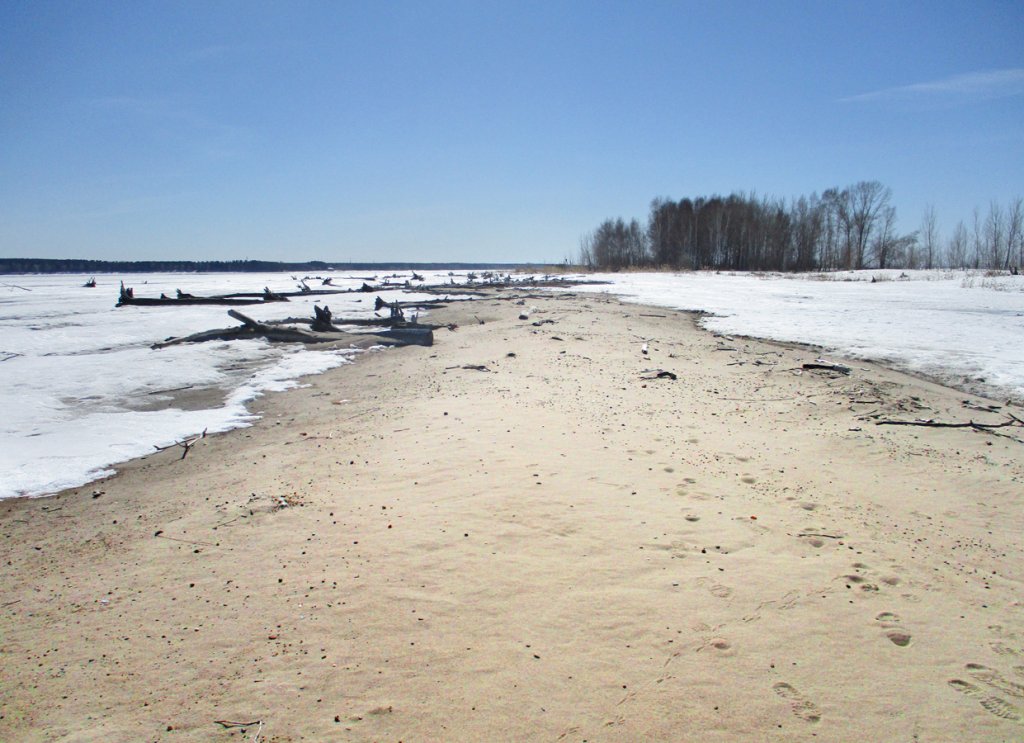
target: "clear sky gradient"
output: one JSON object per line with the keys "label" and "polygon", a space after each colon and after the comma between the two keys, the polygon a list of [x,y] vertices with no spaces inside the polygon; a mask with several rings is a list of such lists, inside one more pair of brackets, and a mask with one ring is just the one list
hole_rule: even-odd
{"label": "clear sky gradient", "polygon": [[944,234],[978,207],[1024,195],[1024,2],[427,2],[62,2],[0,1],[0,257],[235,259],[363,261],[559,261],[576,253],[579,237],[606,217],[645,218],[651,198],[752,192],[788,197],[876,179],[892,188],[903,231],[917,229],[926,203],[934,203]]}

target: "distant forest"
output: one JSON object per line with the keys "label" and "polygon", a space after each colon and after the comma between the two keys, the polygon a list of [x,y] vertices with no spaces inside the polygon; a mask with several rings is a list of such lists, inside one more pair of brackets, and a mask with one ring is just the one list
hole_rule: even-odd
{"label": "distant forest", "polygon": [[111,273],[216,272],[296,272],[418,270],[424,271],[451,270],[514,270],[524,267],[520,264],[435,263],[331,263],[316,261],[294,263],[250,260],[220,261],[111,261],[74,259],[0,258],[0,274],[41,274],[64,273],[90,274]]}
{"label": "distant forest", "polygon": [[609,219],[580,240],[579,263],[598,270],[646,268],[795,271],[939,267],[1009,269],[1024,265],[1024,200],[1018,197],[1005,207],[993,201],[985,215],[975,208],[970,226],[961,221],[947,238],[939,235],[934,207],[927,206],[918,230],[901,234],[896,229],[896,213],[890,189],[876,181],[864,181],[842,189],[835,188],[790,200],[734,193],[726,196],[652,200],[645,226],[637,220]]}

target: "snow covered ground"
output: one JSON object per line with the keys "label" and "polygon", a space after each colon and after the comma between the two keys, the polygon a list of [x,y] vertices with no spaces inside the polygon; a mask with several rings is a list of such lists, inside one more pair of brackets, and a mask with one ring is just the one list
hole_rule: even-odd
{"label": "snow covered ground", "polygon": [[986,276],[984,272],[877,270],[823,274],[625,273],[589,276],[613,282],[609,285],[578,287],[578,291],[608,292],[627,300],[644,304],[711,313],[702,323],[712,331],[819,345],[845,355],[884,362],[892,367],[933,377],[954,386],[984,390],[990,394],[1024,399],[1024,276]]}
{"label": "snow covered ground", "polygon": [[[115,307],[121,276],[97,276],[97,288],[82,287],[88,276],[48,275],[40,276],[0,276],[0,448],[0,497],[41,494],[81,484],[110,473],[109,465],[153,452],[153,445],[166,445],[206,429],[212,433],[250,424],[254,418],[245,404],[264,392],[287,389],[300,376],[319,373],[352,360],[358,351],[321,351],[254,340],[189,344],[154,350],[149,347],[157,341],[213,328],[236,326],[224,306],[146,307]],[[123,277],[139,297],[175,296],[176,288],[197,295],[263,290],[264,285],[277,292],[296,290],[297,283],[287,274],[137,274]],[[306,297],[240,309],[259,320],[312,316],[313,301],[330,306],[336,318],[372,316],[374,293]],[[206,407],[192,410],[166,406],[175,393],[213,388]],[[360,287],[363,278],[335,279],[336,288]],[[426,275],[431,284],[449,281],[447,273]],[[398,290],[381,294],[386,299],[399,297]],[[328,288],[313,280],[310,288]]]}
{"label": "snow covered ground", "polygon": [[[166,338],[234,324],[222,306],[114,308],[120,276],[97,276],[98,288],[83,288],[85,276],[0,276],[0,497],[41,494],[82,484],[111,472],[110,466],[207,429],[210,433],[250,424],[254,417],[245,404],[264,392],[292,387],[299,377],[352,361],[358,352],[274,346],[261,341],[214,342],[152,350],[150,344]],[[609,292],[643,304],[709,312],[703,323],[714,331],[813,344],[939,378],[957,386],[988,389],[992,394],[1024,398],[1024,277],[987,277],[983,273],[931,272],[868,271],[822,275],[770,275],[691,273],[635,273],[598,275],[612,284],[579,287],[572,290]],[[293,291],[296,282],[284,274],[149,274],[126,277],[138,296],[174,295],[176,287],[201,296],[238,291]],[[336,317],[370,316],[375,294],[353,294],[306,298],[245,308],[246,313],[260,320],[312,315],[311,303],[329,304]],[[172,404],[181,388],[213,390],[204,406]],[[363,276],[334,280],[339,289],[360,286]],[[426,275],[430,284],[450,281],[446,273]]]}

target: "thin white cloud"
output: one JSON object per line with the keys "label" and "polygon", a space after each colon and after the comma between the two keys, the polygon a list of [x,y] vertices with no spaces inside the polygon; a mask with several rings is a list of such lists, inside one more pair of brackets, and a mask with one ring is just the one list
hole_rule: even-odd
{"label": "thin white cloud", "polygon": [[938,80],[888,88],[838,99],[843,103],[859,103],[881,101],[937,101],[962,102],[1006,97],[1024,94],[1024,68],[1005,69],[961,74]]}

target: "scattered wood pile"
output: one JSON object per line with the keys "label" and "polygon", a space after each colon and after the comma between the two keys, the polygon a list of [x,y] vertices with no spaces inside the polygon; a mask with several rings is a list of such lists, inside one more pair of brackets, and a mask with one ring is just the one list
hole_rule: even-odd
{"label": "scattered wood pile", "polygon": [[[330,288],[312,289],[307,282],[311,277],[297,278],[297,291],[273,292],[266,286],[262,292],[244,292],[207,296],[199,296],[177,289],[174,297],[162,294],[158,297],[136,297],[132,287],[126,287],[122,280],[117,306],[173,306],[206,304],[236,306],[286,301],[291,297],[318,296],[355,293],[379,293],[385,291],[401,290],[437,294],[467,296],[483,296],[486,290],[505,289],[568,287],[584,284],[599,284],[608,282],[573,279],[547,275],[539,278],[534,276],[519,278],[487,272],[467,275],[468,283],[456,283],[454,273],[450,273],[449,283],[424,284],[424,277],[413,272],[411,279],[395,275],[385,277],[382,283],[375,277],[355,277],[363,282],[358,288],[346,289],[333,288],[333,277],[314,277],[321,281],[321,286]],[[426,301],[402,303],[404,307],[424,307],[441,304],[444,300],[426,300]],[[378,297],[377,310],[386,303]],[[95,286],[93,278],[85,286]]]}
{"label": "scattered wood pile", "polygon": [[[310,278],[296,279],[298,291],[274,292],[267,287],[261,292],[245,292],[208,296],[197,296],[178,289],[175,296],[136,297],[133,288],[121,284],[117,306],[158,306],[213,305],[243,306],[288,301],[290,297],[380,292],[400,290],[445,295],[439,298],[388,302],[378,294],[374,306],[377,316],[370,318],[334,318],[328,306],[314,305],[312,317],[291,317],[279,320],[259,321],[236,310],[229,310],[227,314],[242,324],[233,327],[213,329],[183,337],[172,337],[152,346],[159,348],[185,343],[261,338],[276,342],[294,342],[312,344],[334,343],[365,347],[376,345],[432,345],[434,326],[419,323],[415,315],[409,321],[404,314],[408,310],[427,310],[445,307],[454,295],[463,301],[506,288],[569,286],[584,282],[554,277],[515,279],[509,275],[501,276],[487,272],[481,276],[471,275],[469,284],[456,284],[454,274],[450,278],[451,283],[426,285],[422,276],[413,273],[412,279],[392,283],[392,279],[402,279],[397,275],[386,277],[383,283],[377,283],[377,277],[355,277],[363,282],[358,288],[345,289],[325,288],[312,290],[307,282]],[[375,332],[345,331],[344,326],[379,327]],[[323,287],[332,287],[332,278],[316,277]],[[421,282],[414,287],[412,281]],[[520,297],[503,296],[507,299]]]}

